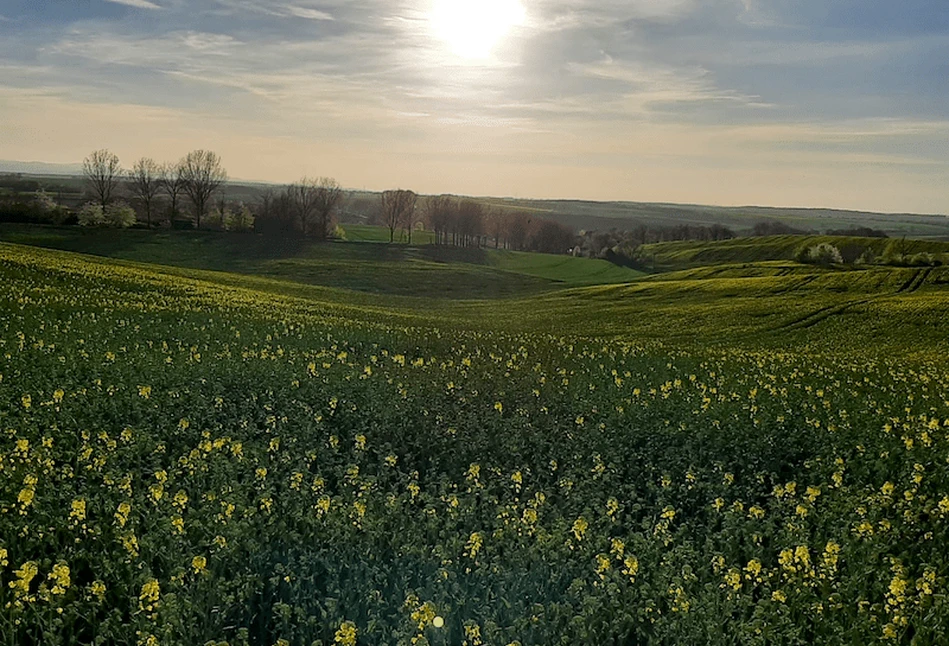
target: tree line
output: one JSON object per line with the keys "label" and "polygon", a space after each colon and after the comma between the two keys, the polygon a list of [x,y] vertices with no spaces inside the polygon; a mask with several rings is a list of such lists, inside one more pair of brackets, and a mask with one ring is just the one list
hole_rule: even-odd
{"label": "tree line", "polygon": [[[175,163],[161,163],[145,156],[135,161],[130,169],[124,169],[118,156],[107,148],[93,151],[83,161],[83,178],[88,200],[75,213],[59,205],[37,185],[29,185],[35,192],[27,205],[23,205],[24,219],[57,223],[74,222],[86,226],[128,227],[137,224],[150,228],[170,223],[172,227],[248,231],[269,235],[296,236],[326,240],[336,236],[336,223],[347,195],[332,177],[304,178],[282,187],[266,187],[252,205],[239,204],[233,212],[221,193],[229,178],[218,154],[207,150],[194,150]],[[413,234],[420,226],[434,232],[436,244],[461,247],[490,247],[516,250],[564,253],[572,249],[577,239],[573,230],[559,223],[518,212],[506,213],[477,200],[446,195],[420,196],[413,191],[399,188],[385,191],[372,198],[360,197],[362,211],[371,222],[388,228],[390,242],[405,241],[411,244]]]}
{"label": "tree line", "polygon": [[169,210],[166,215],[173,224],[183,213],[180,208],[185,197],[190,201],[195,225],[200,229],[203,217],[208,214],[214,194],[226,183],[228,176],[218,155],[208,150],[193,150],[175,163],[160,163],[146,156],[137,160],[129,170],[124,170],[117,155],[105,148],[93,152],[83,160],[83,173],[92,201],[83,207],[79,216],[80,222],[95,223],[96,215],[108,219],[109,209],[123,208],[120,198],[127,195],[140,205],[144,215],[146,227],[151,228],[157,219],[160,196],[165,196]]}
{"label": "tree line", "polygon": [[434,234],[434,244],[446,246],[487,248],[554,253],[567,253],[575,243],[576,235],[573,229],[555,221],[530,216],[522,211],[507,212],[475,199],[458,197],[446,194],[421,197],[410,191],[399,189],[383,192],[380,197],[379,208],[372,212],[369,219],[389,229],[390,241],[394,240],[398,231],[410,244],[413,230],[422,225]]}

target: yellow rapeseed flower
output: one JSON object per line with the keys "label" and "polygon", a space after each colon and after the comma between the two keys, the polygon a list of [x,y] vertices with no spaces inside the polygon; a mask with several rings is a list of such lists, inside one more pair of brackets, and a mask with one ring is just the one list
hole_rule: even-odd
{"label": "yellow rapeseed flower", "polygon": [[77,499],[72,501],[71,506],[70,518],[79,521],[86,519],[86,502],[82,499]]}
{"label": "yellow rapeseed flower", "polygon": [[639,562],[636,556],[632,555],[627,555],[623,561],[624,567],[623,574],[629,577],[631,581],[635,581],[635,578],[639,570]]}
{"label": "yellow rapeseed flower", "polygon": [[157,579],[151,578],[142,585],[139,597],[140,607],[146,608],[150,608],[159,601],[160,593],[160,585]]}
{"label": "yellow rapeseed flower", "polygon": [[36,562],[32,561],[27,561],[14,571],[15,580],[9,582],[9,586],[14,592],[17,598],[26,597],[29,593],[30,584],[33,579],[38,573],[38,566]]}
{"label": "yellow rapeseed flower", "polygon": [[611,560],[608,555],[604,553],[601,553],[596,556],[596,572],[602,577],[611,567]]}
{"label": "yellow rapeseed flower", "polygon": [[762,563],[757,559],[753,559],[746,565],[745,569],[747,576],[750,580],[761,581],[760,575],[762,570]]}
{"label": "yellow rapeseed flower", "polygon": [[355,624],[350,621],[344,621],[336,632],[334,638],[335,643],[341,646],[355,646],[357,641],[357,629]]}
{"label": "yellow rapeseed flower", "polygon": [[32,505],[35,495],[35,490],[31,487],[25,487],[19,492],[18,497],[18,501],[24,509]]}
{"label": "yellow rapeseed flower", "polygon": [[52,593],[55,595],[63,595],[69,587],[71,582],[70,575],[70,568],[63,560],[54,565],[48,578],[53,582]]}
{"label": "yellow rapeseed flower", "polygon": [[199,555],[192,558],[191,566],[196,574],[206,572],[207,560],[204,556]]}
{"label": "yellow rapeseed flower", "polygon": [[724,584],[736,591],[740,590],[742,584],[741,581],[741,573],[735,568],[731,568],[724,576]]}

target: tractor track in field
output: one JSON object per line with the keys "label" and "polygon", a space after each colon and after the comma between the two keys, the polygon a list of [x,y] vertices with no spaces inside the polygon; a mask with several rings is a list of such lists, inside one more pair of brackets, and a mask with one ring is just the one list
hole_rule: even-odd
{"label": "tractor track in field", "polygon": [[919,270],[903,285],[898,289],[896,293],[911,293],[916,291],[921,288],[926,281],[933,270],[932,266],[927,268]]}
{"label": "tractor track in field", "polygon": [[836,316],[855,306],[871,302],[875,298],[867,298],[865,299],[855,300],[836,305],[827,306],[811,312],[806,315],[774,328],[773,331],[782,331],[796,329],[805,329],[813,326],[833,316]]}
{"label": "tractor track in field", "polygon": [[[782,331],[796,329],[805,329],[813,326],[833,316],[838,315],[855,306],[865,304],[887,296],[912,294],[920,289],[926,282],[933,271],[934,267],[928,267],[917,271],[894,292],[889,294],[881,294],[871,297],[823,307],[776,327],[772,331]],[[817,277],[813,276],[792,287],[772,293],[777,294],[785,293],[810,282]]]}
{"label": "tractor track in field", "polygon": [[779,295],[794,291],[807,285],[816,280],[818,278],[817,274],[805,277],[799,281],[771,292],[774,295]]}

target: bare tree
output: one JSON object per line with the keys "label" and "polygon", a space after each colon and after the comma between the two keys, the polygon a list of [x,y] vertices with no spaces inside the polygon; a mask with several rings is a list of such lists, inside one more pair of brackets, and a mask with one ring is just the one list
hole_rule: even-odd
{"label": "bare tree", "polygon": [[301,233],[305,237],[309,234],[316,214],[316,206],[318,190],[317,180],[306,177],[302,177],[298,182],[288,185],[286,191],[291,200],[292,209],[298,222]]}
{"label": "bare tree", "polygon": [[447,236],[453,217],[457,210],[457,201],[452,197],[448,195],[439,195],[426,198],[422,206],[423,216],[427,224],[435,233],[436,242],[442,244],[448,244],[448,240]]}
{"label": "bare tree", "polygon": [[254,227],[257,232],[285,237],[294,235],[295,226],[293,210],[288,188],[279,191],[269,186],[259,197],[255,215]]}
{"label": "bare tree", "polygon": [[176,164],[169,163],[163,164],[159,167],[158,176],[158,183],[161,189],[165,191],[170,201],[171,219],[174,220],[178,212],[178,202],[180,197],[184,191],[185,186],[184,167],[180,162]]}
{"label": "bare tree", "polygon": [[220,157],[215,152],[204,150],[196,150],[189,153],[181,162],[182,172],[184,179],[184,190],[194,205],[197,229],[201,227],[201,217],[206,213],[209,202],[214,193],[227,181],[227,174],[221,163]]}
{"label": "bare tree", "polygon": [[87,183],[97,202],[104,210],[112,200],[120,182],[122,171],[118,156],[106,149],[101,149],[93,152],[83,160],[83,170]]}
{"label": "bare tree", "polygon": [[507,218],[506,235],[507,241],[510,248],[516,250],[524,250],[526,246],[530,232],[532,221],[530,217],[522,213],[516,213]]}
{"label": "bare tree", "polygon": [[417,209],[417,195],[416,198],[412,200],[411,206],[406,208],[403,218],[403,225],[407,233],[407,244],[412,245],[412,235],[415,225],[419,220],[419,213]]}
{"label": "bare tree", "polygon": [[316,182],[316,196],[314,204],[314,209],[316,214],[317,236],[321,241],[329,238],[333,212],[339,207],[343,199],[343,190],[335,179],[327,177],[321,177]]}
{"label": "bare tree", "polygon": [[143,157],[134,163],[132,170],[128,173],[132,194],[144,207],[148,229],[152,227],[152,206],[160,189],[160,166],[152,159]]}
{"label": "bare tree", "polygon": [[480,246],[480,237],[483,233],[484,223],[484,208],[482,204],[474,200],[464,200],[459,204],[458,211],[458,231],[460,235],[462,246],[468,246],[472,244],[476,246]]}
{"label": "bare tree", "polygon": [[573,230],[557,222],[546,220],[539,220],[534,228],[530,243],[532,250],[546,253],[565,254],[568,249],[573,247],[576,241],[576,236]]}
{"label": "bare tree", "polygon": [[390,243],[394,241],[394,232],[409,218],[409,214],[414,212],[417,200],[417,194],[411,190],[398,189],[383,191],[381,198],[382,213],[385,225],[390,229]]}
{"label": "bare tree", "polygon": [[485,232],[489,238],[494,238],[494,248],[497,249],[500,247],[502,237],[505,231],[506,217],[503,211],[499,208],[486,208],[484,215]]}

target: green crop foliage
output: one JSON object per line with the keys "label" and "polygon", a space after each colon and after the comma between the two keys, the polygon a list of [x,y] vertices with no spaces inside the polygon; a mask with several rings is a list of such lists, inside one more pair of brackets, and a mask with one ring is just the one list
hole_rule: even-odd
{"label": "green crop foliage", "polygon": [[[461,303],[369,295],[216,272],[155,267],[0,244],[0,634],[5,643],[122,644],[783,644],[946,643],[949,518],[949,388],[943,275],[896,268],[841,272],[776,265],[725,268],[717,280],[697,270],[621,286],[584,287],[510,301]],[[907,322],[922,334],[900,338]],[[849,310],[824,314],[853,300]]]}

